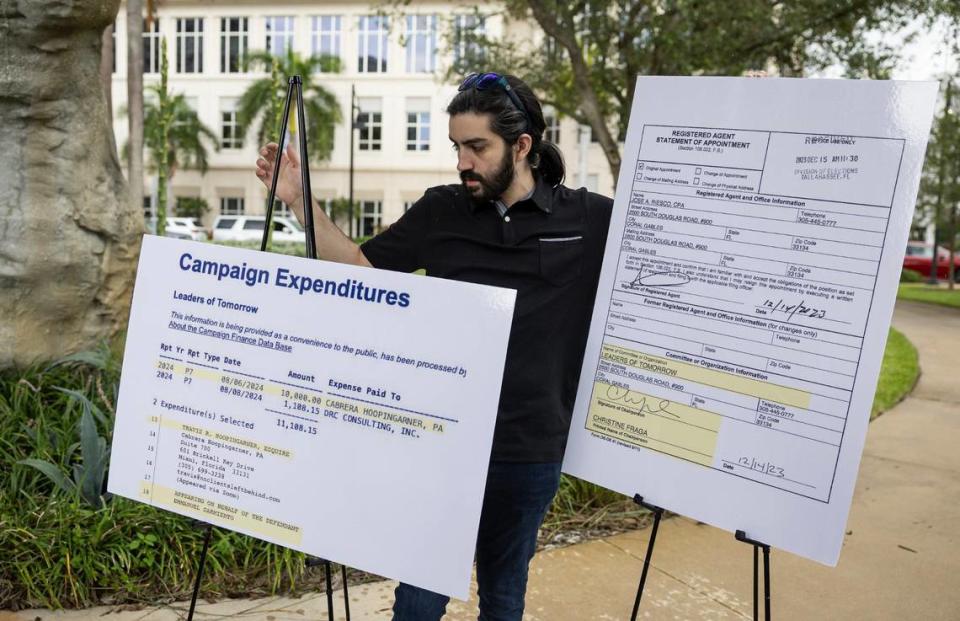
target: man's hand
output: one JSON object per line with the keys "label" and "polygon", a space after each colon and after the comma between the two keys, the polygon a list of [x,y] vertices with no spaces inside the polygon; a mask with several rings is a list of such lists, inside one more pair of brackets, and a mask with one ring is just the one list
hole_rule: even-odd
{"label": "man's hand", "polygon": [[[302,183],[299,157],[291,144],[287,146],[281,162],[276,191],[276,197],[285,203],[294,211],[301,223],[303,222]],[[256,175],[269,190],[273,175],[279,147],[276,143],[268,143],[259,152],[260,156],[256,163]]]}

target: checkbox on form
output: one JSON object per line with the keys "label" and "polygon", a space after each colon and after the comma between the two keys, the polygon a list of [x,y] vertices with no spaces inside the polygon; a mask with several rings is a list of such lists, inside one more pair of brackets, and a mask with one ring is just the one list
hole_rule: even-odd
{"label": "checkbox on form", "polygon": [[693,185],[699,185],[700,183],[700,179],[699,177],[695,177],[693,183]]}

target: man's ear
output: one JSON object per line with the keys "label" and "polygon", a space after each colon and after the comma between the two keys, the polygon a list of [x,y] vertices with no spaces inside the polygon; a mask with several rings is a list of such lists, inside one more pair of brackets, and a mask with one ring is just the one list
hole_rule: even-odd
{"label": "man's ear", "polygon": [[524,159],[528,156],[532,147],[532,138],[528,133],[523,133],[518,138],[514,146],[517,150],[518,159],[522,161]]}

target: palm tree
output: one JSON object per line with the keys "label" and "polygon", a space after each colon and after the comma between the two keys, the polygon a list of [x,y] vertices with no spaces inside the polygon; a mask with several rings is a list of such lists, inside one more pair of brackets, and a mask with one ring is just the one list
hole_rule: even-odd
{"label": "palm tree", "polygon": [[[157,234],[163,235],[166,211],[166,199],[169,195],[168,187],[178,167],[198,169],[203,175],[209,167],[207,142],[213,145],[215,150],[219,150],[218,137],[214,131],[201,122],[197,114],[188,104],[183,94],[168,94],[165,99],[160,95],[163,88],[159,83],[147,87],[154,97],[145,98],[144,111],[144,144],[149,154],[149,171],[158,174],[160,188],[157,213]],[[170,120],[167,130],[167,139],[162,138],[164,133],[162,107],[165,107]],[[129,153],[130,143],[123,145],[123,156]],[[162,160],[166,143],[166,162]]]}
{"label": "palm tree", "polygon": [[[196,112],[189,106],[184,95],[180,93],[167,95],[167,111],[171,119],[166,145],[168,162],[170,168],[169,177],[172,178],[178,167],[187,168],[197,168],[203,175],[209,168],[207,142],[211,143],[215,150],[219,150],[218,137],[214,131],[201,122]],[[151,96],[144,104],[145,147],[150,155],[150,166],[153,171],[158,168],[164,147],[161,128],[160,85],[154,84],[147,89],[156,95],[156,99]]]}
{"label": "palm tree", "polygon": [[271,75],[256,81],[244,92],[239,101],[237,116],[241,136],[245,136],[247,132],[259,119],[256,134],[259,145],[278,138],[283,105],[288,87],[286,76],[300,75],[302,80],[308,151],[312,160],[322,161],[328,159],[333,149],[334,126],[343,119],[338,101],[332,93],[313,81],[316,71],[337,72],[341,70],[340,58],[326,55],[315,56],[305,59],[289,49],[284,57],[278,57],[263,51],[252,51],[246,58],[247,67],[259,65],[271,69]]}

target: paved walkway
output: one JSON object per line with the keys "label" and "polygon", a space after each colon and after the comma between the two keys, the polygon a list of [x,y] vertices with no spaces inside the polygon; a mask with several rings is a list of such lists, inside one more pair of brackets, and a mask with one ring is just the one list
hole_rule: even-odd
{"label": "paved walkway", "polygon": [[[775,549],[772,554],[773,615],[778,619],[797,620],[880,621],[889,620],[960,621],[960,311],[900,301],[893,322],[919,348],[922,376],[911,397],[871,424],[848,525],[848,533],[838,567],[828,568]],[[752,615],[752,554],[749,547],[734,541],[732,534],[682,518],[674,518],[663,522],[639,618],[657,621],[750,619]],[[643,530],[538,554],[532,565],[525,621],[628,620],[650,530]],[[196,621],[213,621],[227,617],[250,621],[327,620],[325,596],[313,594],[299,599],[273,598],[224,602],[199,606]],[[0,612],[0,621],[142,621],[171,621],[185,617],[185,605],[126,612],[105,608],[71,612],[25,611],[15,614]],[[388,621],[393,581],[350,588],[351,618],[357,621]],[[476,600],[451,603],[445,620],[461,621],[476,619]],[[338,592],[336,620],[344,618]]]}

